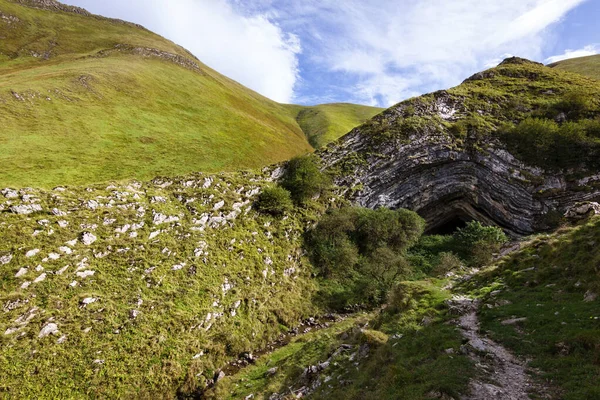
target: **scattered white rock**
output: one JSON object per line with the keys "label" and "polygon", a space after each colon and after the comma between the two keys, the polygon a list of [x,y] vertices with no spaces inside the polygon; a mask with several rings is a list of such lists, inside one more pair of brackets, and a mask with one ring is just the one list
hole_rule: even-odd
{"label": "scattered white rock", "polygon": [[183,269],[186,265],[186,263],[182,263],[180,264],[174,265],[172,268],[173,271],[177,271]]}
{"label": "scattered white rock", "polygon": [[81,302],[82,306],[84,307],[88,305],[96,302],[97,300],[98,302],[98,298],[90,297],[86,297],[88,298],[84,298]]}
{"label": "scattered white rock", "polygon": [[130,317],[131,319],[135,319],[139,316],[140,312],[141,311],[137,310],[133,309],[135,310],[130,310]]}
{"label": "scattered white rock", "polygon": [[233,286],[229,283],[227,277],[222,285],[222,290],[224,294],[225,294],[233,288]]}
{"label": "scattered white rock", "polygon": [[74,239],[65,243],[66,244],[72,247],[73,247],[77,244],[78,240],[79,239]]}
{"label": "scattered white rock", "polygon": [[57,340],[57,344],[61,344],[65,342],[67,338],[67,337],[68,336],[64,335],[62,336]]}
{"label": "scattered white rock", "polygon": [[91,210],[95,210],[100,207],[100,205],[97,201],[93,200],[89,200],[85,203],[85,207],[86,207]]}
{"label": "scattered white rock", "polygon": [[36,255],[40,252],[40,249],[34,249],[29,251],[24,255],[28,258],[34,257]]}
{"label": "scattered white rock", "polygon": [[61,246],[60,248],[59,246],[59,251],[63,253],[64,254],[69,255],[73,253],[72,249],[66,246]]}
{"label": "scattered white rock", "polygon": [[21,286],[21,289],[27,289],[31,284],[31,282],[29,281],[25,281],[27,282],[23,282]]}
{"label": "scattered white rock", "polygon": [[67,213],[56,208],[53,208],[51,211],[52,214],[56,216],[63,217],[67,215]]}
{"label": "scattered white rock", "polygon": [[527,321],[527,318],[525,317],[521,318],[514,318],[501,321],[501,324],[504,325],[514,325],[523,322]]}
{"label": "scattered white rock", "polygon": [[38,336],[40,338],[42,338],[59,333],[58,326],[54,323],[50,323],[43,327]]}
{"label": "scattered white rock", "polygon": [[85,271],[77,272],[76,275],[81,278],[84,279],[88,277],[93,276],[95,273],[95,271],[91,270],[87,270]]}
{"label": "scattered white rock", "polygon": [[58,275],[62,275],[69,267],[68,265],[62,268],[55,272],[57,273],[54,274]]}
{"label": "scattered white rock", "polygon": [[10,199],[15,199],[19,197],[18,193],[17,191],[12,189],[6,188],[1,191],[5,198]]}
{"label": "scattered white rock", "polygon": [[219,210],[224,207],[225,203],[225,201],[221,201],[217,203],[216,203],[213,208],[215,211]]}
{"label": "scattered white rock", "polygon": [[61,257],[60,254],[54,253],[50,253],[48,256],[49,259],[52,260],[57,260]]}
{"label": "scattered white rock", "polygon": [[13,256],[12,254],[8,254],[0,257],[0,265],[5,265],[9,263],[13,258]]}
{"label": "scattered white rock", "polygon": [[177,222],[180,220],[179,217],[175,216],[168,216],[164,214],[160,213],[156,213],[154,216],[153,221],[154,225],[159,225],[168,223]]}
{"label": "scattered white rock", "polygon": [[87,246],[88,246],[96,242],[97,238],[97,237],[90,232],[84,232],[82,235],[82,243]]}
{"label": "scattered white rock", "polygon": [[160,230],[158,231],[151,232],[149,236],[149,240],[151,240],[157,237],[161,232]]}
{"label": "scattered white rock", "polygon": [[584,301],[587,302],[591,302],[595,301],[598,297],[599,296],[595,293],[591,291],[587,291],[584,296]]}
{"label": "scattered white rock", "polygon": [[42,273],[41,275],[36,278],[33,282],[34,283],[38,283],[44,281],[46,279],[47,275],[46,273]]}
{"label": "scattered white rock", "polygon": [[69,224],[69,222],[64,220],[59,220],[61,221],[57,221],[57,225],[58,224],[60,228],[66,228]]}
{"label": "scattered white rock", "polygon": [[36,266],[35,270],[36,272],[40,272],[44,271],[44,269],[41,265],[37,265],[39,266]]}
{"label": "scattered white rock", "polygon": [[75,287],[76,287],[80,284],[76,281],[72,281],[69,286],[74,288]]}
{"label": "scattered white rock", "polygon": [[15,277],[18,278],[23,276],[28,273],[28,268],[20,268],[20,270],[16,273]]}
{"label": "scattered white rock", "polygon": [[130,223],[123,226],[123,227],[115,229],[115,232],[118,233],[125,234],[131,227]]}
{"label": "scattered white rock", "polygon": [[39,212],[43,210],[40,204],[29,204],[27,205],[19,205],[10,207],[10,210],[14,213],[20,215],[27,215],[31,214],[35,212]]}

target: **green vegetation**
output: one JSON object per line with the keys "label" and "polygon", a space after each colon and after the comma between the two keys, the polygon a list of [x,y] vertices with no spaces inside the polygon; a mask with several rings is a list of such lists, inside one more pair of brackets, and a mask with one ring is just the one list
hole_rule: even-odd
{"label": "green vegetation", "polygon": [[[0,187],[51,187],[61,184],[80,184],[136,178],[150,179],[158,175],[173,175],[199,171],[209,172],[259,167],[291,158],[312,150],[305,133],[295,120],[304,107],[276,103],[219,74],[197,60],[188,52],[170,41],[137,26],[104,18],[27,7],[8,0],[0,0],[1,12],[17,20],[0,19],[2,46],[0,53],[0,114],[2,121],[0,136],[0,163],[3,167],[0,179]],[[329,133],[319,144],[339,137],[374,114],[378,110],[351,105],[320,106],[327,112],[327,121],[317,124]]]}
{"label": "green vegetation", "polygon": [[410,266],[404,256],[405,250],[415,244],[423,232],[425,223],[416,213],[406,210],[393,211],[383,208],[375,210],[359,208],[344,208],[336,210],[332,210],[322,218],[309,236],[308,244],[313,262],[324,279],[324,290],[323,295],[329,306],[338,309],[342,309],[353,304],[377,305],[383,302],[393,284],[406,278],[411,272]]}
{"label": "green vegetation", "polygon": [[[267,186],[269,174],[240,173],[215,175],[190,175],[178,178],[163,178],[147,183],[128,182],[121,185],[78,187],[48,191],[29,189],[18,192],[15,199],[0,194],[0,369],[0,398],[174,398],[176,393],[192,394],[213,378],[215,371],[240,353],[263,347],[305,319],[320,312],[309,300],[316,291],[310,265],[300,256],[305,222],[299,213],[290,212],[285,219],[252,211],[252,204],[261,188]],[[26,216],[5,211],[15,205],[27,205],[30,201],[41,206],[42,210]],[[59,332],[39,338],[42,328],[55,323]],[[311,208],[302,211],[311,216]]]}
{"label": "green vegetation", "polygon": [[[207,397],[218,399],[242,399],[252,395],[257,399],[269,399],[273,393],[287,394],[311,387],[315,382],[321,381],[309,397],[316,399],[407,399],[442,398],[446,396],[458,397],[467,390],[467,384],[474,371],[468,357],[459,353],[462,338],[456,327],[447,323],[450,317],[444,304],[449,295],[431,281],[400,283],[393,293],[388,307],[380,314],[362,314],[335,324],[330,328],[305,335],[293,340],[290,344],[262,357],[253,365],[233,376],[224,378]],[[311,367],[323,368],[319,374],[306,373]]]}
{"label": "green vegetation", "polygon": [[379,108],[340,103],[328,104],[301,108],[297,117],[297,121],[301,128],[305,133],[311,145],[316,148],[320,148],[331,142],[335,141],[340,137],[340,133],[347,133],[357,126],[370,119],[384,109]]}
{"label": "green vegetation", "polygon": [[[485,301],[481,314],[482,328],[490,332],[494,338],[509,346],[516,353],[533,360],[531,366],[544,372],[542,377],[554,387],[552,391],[560,393],[560,398],[567,400],[596,399],[600,394],[600,317],[597,295],[600,291],[600,254],[597,250],[597,245],[600,241],[600,219],[596,218],[578,227],[561,229],[556,234],[540,236],[529,241],[521,250],[506,258],[479,278],[465,285],[465,289],[469,289]],[[517,323],[506,323],[512,319],[518,319]]]}
{"label": "green vegetation", "polygon": [[462,266],[480,267],[489,263],[494,253],[498,252],[501,246],[508,240],[505,234],[500,228],[492,226],[484,226],[477,221],[471,221],[464,228],[458,229],[453,235],[428,235],[421,237],[417,244],[408,251],[408,259],[419,273],[439,276],[458,269]]}
{"label": "green vegetation", "polygon": [[462,254],[466,254],[468,259],[473,266],[480,267],[489,264],[492,260],[493,254],[498,252],[502,245],[506,243],[508,239],[504,232],[500,228],[493,226],[483,226],[479,221],[470,221],[466,227],[460,229],[454,234],[454,238],[458,245],[462,249]]}
{"label": "green vegetation", "polygon": [[575,122],[566,122],[559,125],[554,120],[529,118],[525,120],[515,127],[509,128],[503,133],[503,138],[512,152],[525,161],[551,170],[573,168],[599,169],[600,165],[600,120],[582,120]]}
{"label": "green vegetation", "polygon": [[317,196],[321,195],[324,191],[331,187],[331,178],[320,169],[319,160],[315,156],[310,156],[295,157],[287,163],[286,170],[281,185],[290,192],[293,200],[300,205],[304,205],[310,200]]}
{"label": "green vegetation", "polygon": [[274,186],[272,187],[268,187],[263,190],[255,204],[257,210],[263,213],[270,214],[274,216],[280,216],[291,210],[293,208],[293,204],[290,193],[286,190],[278,186]]}
{"label": "green vegetation", "polygon": [[600,80],[600,55],[595,55],[591,56],[570,59],[551,64],[548,66],[556,69],[561,70],[572,72],[587,76],[595,79]]}

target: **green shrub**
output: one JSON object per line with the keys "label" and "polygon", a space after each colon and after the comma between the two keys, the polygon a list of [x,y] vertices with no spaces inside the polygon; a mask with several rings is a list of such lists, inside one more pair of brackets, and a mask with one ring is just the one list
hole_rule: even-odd
{"label": "green shrub", "polygon": [[588,94],[582,91],[572,91],[563,95],[562,99],[552,105],[550,110],[554,112],[550,117],[553,118],[557,116],[557,114],[564,113],[569,120],[577,120],[586,117],[593,109],[593,105],[592,100]]}
{"label": "green shrub", "polygon": [[575,122],[567,122],[560,125],[554,121],[548,119],[528,118],[512,128],[504,128],[501,135],[511,152],[524,161],[551,170],[582,167],[594,170],[600,168],[600,122],[593,120],[583,120]]}
{"label": "green shrub", "polygon": [[268,187],[263,190],[255,204],[255,207],[259,212],[275,216],[279,216],[289,211],[293,208],[293,205],[289,191],[277,186]]}
{"label": "green shrub", "polygon": [[471,265],[480,267],[490,262],[494,253],[498,251],[502,245],[508,241],[506,234],[499,228],[494,226],[485,226],[477,221],[470,221],[465,228],[460,229],[454,234],[455,238],[465,253],[469,255],[469,260]]}
{"label": "green shrub", "polygon": [[438,262],[434,270],[434,274],[438,276],[443,276],[451,272],[459,269],[463,265],[463,261],[461,260],[459,256],[451,252],[441,252],[439,256]]}
{"label": "green shrub", "polygon": [[356,216],[356,230],[354,234],[354,240],[359,247],[361,254],[369,254],[384,246],[388,246],[393,250],[397,252],[402,252],[415,244],[422,235],[425,227],[425,221],[413,212],[405,209],[393,210],[382,208],[375,210],[364,208],[362,209],[354,209]]}
{"label": "green shrub", "polygon": [[347,303],[380,304],[386,299],[388,289],[398,280],[407,276],[411,271],[410,265],[405,256],[406,250],[417,242],[423,232],[425,223],[416,213],[405,210],[394,211],[384,208],[375,210],[353,207],[329,211],[308,235],[307,242],[310,256],[319,273],[323,278],[341,283],[348,293],[336,290],[334,302],[338,308],[341,299],[345,299]]}
{"label": "green shrub", "polygon": [[282,186],[290,192],[294,201],[298,204],[304,204],[313,197],[320,194],[331,186],[331,179],[321,171],[315,156],[309,155],[310,156],[297,157],[289,161],[286,172],[282,181]]}

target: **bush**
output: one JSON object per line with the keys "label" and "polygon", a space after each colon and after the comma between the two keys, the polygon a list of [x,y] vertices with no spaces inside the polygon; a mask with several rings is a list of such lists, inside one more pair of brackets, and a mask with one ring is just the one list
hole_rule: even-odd
{"label": "bush", "polygon": [[416,213],[405,210],[394,211],[384,208],[376,210],[351,207],[328,212],[309,234],[307,243],[312,261],[324,278],[341,283],[349,293],[344,294],[336,290],[336,306],[339,307],[339,299],[363,303],[379,304],[385,300],[389,288],[398,280],[407,276],[411,271],[410,266],[405,257],[405,251],[417,242],[423,232],[425,223]]}
{"label": "bush", "polygon": [[522,160],[551,170],[581,167],[586,167],[590,170],[600,168],[600,122],[593,120],[583,120],[575,122],[567,122],[560,125],[552,120],[546,119],[528,118],[515,127],[505,128],[502,135],[511,152],[515,153]]}
{"label": "bush", "polygon": [[455,254],[451,252],[443,252],[439,254],[439,259],[434,271],[434,274],[438,276],[444,276],[450,272],[454,271],[459,269],[463,264],[462,260]]}
{"label": "bush", "polygon": [[298,204],[304,204],[313,197],[320,194],[331,186],[331,179],[321,171],[319,166],[314,156],[309,156],[297,157],[289,161],[287,168],[282,181],[282,186],[290,192],[294,201]]}
{"label": "bush", "polygon": [[551,106],[554,115],[549,116],[553,118],[557,116],[557,114],[564,113],[569,120],[577,120],[585,117],[592,111],[593,107],[592,101],[589,95],[582,91],[572,91],[563,95],[562,99]]}
{"label": "bush", "polygon": [[471,265],[479,267],[484,265],[490,262],[494,253],[498,251],[502,245],[508,241],[506,234],[499,228],[494,226],[485,226],[477,221],[470,221],[466,227],[458,230],[455,234],[455,238],[459,243],[465,253],[469,255]]}
{"label": "bush", "polygon": [[259,212],[269,214],[275,216],[279,216],[289,211],[293,208],[293,205],[290,194],[287,190],[277,186],[268,187],[263,190],[255,204],[255,207]]}

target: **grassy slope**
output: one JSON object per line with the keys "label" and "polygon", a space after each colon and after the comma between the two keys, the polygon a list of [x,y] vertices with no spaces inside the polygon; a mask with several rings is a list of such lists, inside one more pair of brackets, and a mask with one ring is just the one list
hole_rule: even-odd
{"label": "grassy slope", "polygon": [[[312,149],[295,118],[303,107],[275,103],[223,76],[197,61],[201,73],[158,58],[143,57],[123,50],[99,57],[98,51],[113,50],[117,44],[157,49],[192,59],[191,55],[180,47],[150,32],[132,25],[95,17],[29,8],[4,0],[0,0],[0,10],[4,15],[17,17],[19,21],[8,23],[0,18],[0,110],[3,128],[0,134],[0,162],[3,166],[0,186],[34,186],[49,187],[60,184],[77,184],[131,178],[147,179],[159,175],[184,173],[198,170],[211,171],[252,168],[287,159]],[[339,106],[329,122],[329,138],[337,138],[370,116],[358,112],[362,106]],[[49,60],[32,57],[50,50]]]}
{"label": "grassy slope", "polygon": [[600,55],[595,55],[593,56],[583,57],[565,60],[552,64],[548,66],[558,69],[576,73],[600,80]]}
{"label": "grassy slope", "polygon": [[[482,309],[482,328],[490,332],[494,338],[509,346],[518,354],[533,359],[531,366],[542,370],[549,384],[553,386],[558,398],[569,400],[595,399],[600,397],[600,300],[591,295],[600,293],[600,253],[596,250],[600,239],[600,219],[597,218],[579,227],[563,229],[552,235],[544,235],[533,239],[521,250],[505,259],[469,286],[474,294],[480,295],[486,303]],[[506,325],[501,322],[513,318],[527,318],[517,324]]]}
{"label": "grassy slope", "polygon": [[[217,387],[209,393],[208,398],[235,400],[247,398],[251,395],[256,399],[269,399],[273,393],[287,394],[305,387],[312,387],[315,391],[309,398],[320,399],[378,399],[382,400],[440,398],[457,398],[467,390],[468,382],[474,371],[468,357],[459,353],[462,338],[454,324],[447,323],[453,317],[448,314],[444,301],[449,297],[449,293],[439,289],[444,283],[440,281],[403,282],[406,293],[406,302],[399,308],[389,307],[382,312],[358,316],[339,323],[328,329],[297,338],[282,348],[260,358],[255,366],[248,367],[218,383]],[[308,367],[322,363],[329,358],[331,363],[317,376],[303,373]],[[266,372],[273,367],[278,368],[272,377]],[[431,322],[423,323],[427,318]]]}
{"label": "grassy slope", "polygon": [[[251,203],[268,176],[246,173],[208,176],[200,174],[139,184],[133,182],[116,186],[73,187],[62,191],[25,190],[19,199],[0,198],[0,394],[1,398],[173,398],[177,392],[190,393],[200,388],[228,358],[263,346],[316,311],[310,300],[316,286],[310,276],[310,268],[301,257],[301,244],[306,210],[292,212],[284,219],[276,219],[251,211]],[[30,202],[42,204],[43,211],[27,216],[3,212],[8,206]],[[61,333],[42,338],[38,337],[41,329],[54,322]],[[83,231],[92,232],[98,240],[86,246],[81,240]],[[167,223],[156,221],[156,212],[179,220]],[[49,212],[55,207],[67,215],[57,216]],[[95,271],[91,277],[77,276],[83,271]],[[27,257],[26,252],[39,248],[39,253]],[[82,300],[87,298],[98,299],[86,306]],[[27,268],[26,272],[16,276],[20,268]],[[218,219],[202,222],[204,216]],[[77,244],[65,243],[79,237]],[[46,279],[33,282],[43,274]]]}
{"label": "grassy slope", "polygon": [[319,148],[339,138],[341,132],[347,133],[355,127],[368,120],[383,110],[379,108],[342,103],[334,103],[308,107],[299,108],[297,122],[306,134],[312,147]]}

